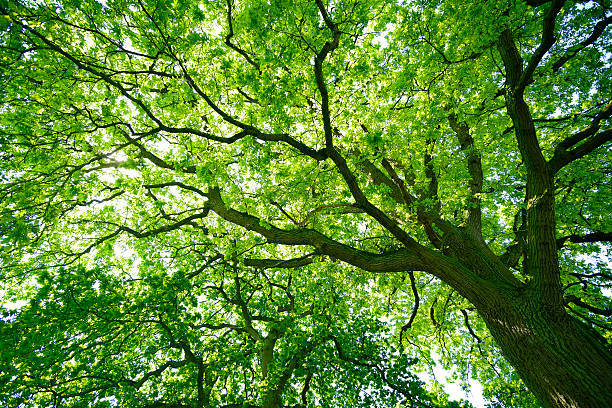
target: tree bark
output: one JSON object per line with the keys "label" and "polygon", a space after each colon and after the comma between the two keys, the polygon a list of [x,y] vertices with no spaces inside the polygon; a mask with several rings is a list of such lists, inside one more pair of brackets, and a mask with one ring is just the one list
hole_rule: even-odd
{"label": "tree bark", "polygon": [[[430,261],[436,264],[438,273],[447,277],[446,282],[474,305],[483,319],[502,353],[544,408],[591,408],[612,407],[612,354],[604,338],[594,330],[568,314],[562,303],[551,302],[550,288],[535,280],[522,283],[510,277],[504,266],[500,268],[501,262],[495,262],[497,257],[484,246],[480,246],[466,235],[457,234],[446,241],[449,251],[455,258],[455,262],[442,263],[439,259]],[[472,270],[472,280],[462,269],[463,280],[447,279],[455,275],[460,275],[459,271],[453,274],[450,270],[457,267]],[[536,276],[543,272],[533,271]]]}
{"label": "tree bark", "polygon": [[[604,338],[595,331],[567,313],[562,303],[550,303],[550,297],[545,294],[548,288],[534,281],[526,283],[502,279],[507,275],[506,270],[499,270],[496,281],[478,279],[447,282],[476,307],[505,358],[517,371],[519,375],[544,408],[593,408],[612,407],[612,354]],[[464,267],[476,268],[474,275],[482,277],[484,268],[492,269],[495,264],[486,258],[496,257],[484,250],[477,251],[478,247],[469,238],[462,241],[463,247],[451,241],[457,253],[461,247],[468,258],[464,257],[460,261]],[[438,262],[441,273],[446,273],[445,269],[454,266]]]}
{"label": "tree bark", "polygon": [[593,408],[612,407],[612,361],[609,348],[599,334],[568,314],[563,308],[552,309],[541,302],[533,301],[539,297],[529,290],[525,290],[492,298],[491,303],[478,308],[490,331],[504,355],[517,371],[522,379],[544,408]]}
{"label": "tree bark", "polygon": [[526,198],[526,248],[523,274],[528,278],[527,283],[506,291],[477,307],[502,352],[544,407],[579,408],[612,407],[612,356],[605,340],[593,330],[567,314],[564,307],[556,240],[554,182],[555,166],[551,166],[544,157],[529,106],[524,98],[525,89],[532,79],[532,74],[555,41],[555,20],[563,5],[564,1],[554,0],[543,18],[541,43],[525,65],[510,29],[503,30],[499,38],[497,48],[504,63],[506,80],[505,97],[507,112],[512,120],[518,146],[527,173]]}

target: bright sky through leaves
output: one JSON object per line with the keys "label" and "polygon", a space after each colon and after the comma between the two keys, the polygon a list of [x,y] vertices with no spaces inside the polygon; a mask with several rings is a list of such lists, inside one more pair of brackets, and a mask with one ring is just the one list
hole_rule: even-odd
{"label": "bright sky through leaves", "polygon": [[[612,198],[610,156],[612,12],[609,0],[588,2],[553,0],[502,1],[274,0],[114,0],[0,1],[0,295],[0,405],[15,407],[132,407],[141,408],[266,407],[590,407],[611,406],[612,359],[610,355]],[[423,373],[432,373],[466,390],[460,394]],[[476,381],[482,385],[482,400],[467,389]]]}

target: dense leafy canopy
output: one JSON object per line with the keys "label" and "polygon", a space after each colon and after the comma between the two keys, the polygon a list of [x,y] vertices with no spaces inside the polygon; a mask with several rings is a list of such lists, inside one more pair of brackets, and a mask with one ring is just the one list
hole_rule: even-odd
{"label": "dense leafy canopy", "polygon": [[[611,12],[609,1],[460,1],[306,0],[190,1],[136,0],[28,1],[0,0],[0,162],[0,278],[4,307],[0,323],[0,405],[24,407],[254,407],[301,406],[342,407],[456,407],[436,381],[426,385],[415,376],[438,363],[453,369],[457,380],[467,388],[470,377],[480,380],[491,406],[539,407],[497,345],[545,406],[564,392],[541,390],[527,363],[523,364],[505,340],[500,309],[558,310],[596,342],[610,337],[609,263],[605,259],[611,234],[610,99]],[[525,329],[541,337],[533,321]]]}

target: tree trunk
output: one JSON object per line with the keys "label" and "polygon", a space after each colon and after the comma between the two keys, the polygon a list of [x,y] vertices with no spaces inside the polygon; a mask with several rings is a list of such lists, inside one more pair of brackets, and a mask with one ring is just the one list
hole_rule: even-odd
{"label": "tree trunk", "polygon": [[547,310],[534,301],[538,297],[533,293],[517,293],[515,297],[504,296],[508,301],[504,304],[488,305],[487,310],[481,313],[492,335],[506,358],[515,368],[528,387],[545,408],[597,408],[612,407],[612,360],[609,349],[599,334],[571,316],[561,307],[555,310]]}

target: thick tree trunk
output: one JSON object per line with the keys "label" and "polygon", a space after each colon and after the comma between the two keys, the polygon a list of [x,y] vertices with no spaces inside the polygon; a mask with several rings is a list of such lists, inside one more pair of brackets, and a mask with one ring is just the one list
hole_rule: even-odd
{"label": "thick tree trunk", "polygon": [[454,260],[449,257],[441,261],[425,258],[425,261],[437,262],[434,271],[475,306],[508,362],[516,369],[519,375],[544,408],[603,408],[612,407],[612,354],[604,339],[595,331],[568,314],[561,302],[552,302],[557,296],[550,296],[550,288],[533,280],[528,283],[517,281],[490,251],[465,237],[446,235],[449,252],[458,257]]}
{"label": "thick tree trunk", "polygon": [[493,297],[501,304],[493,305],[482,302],[482,308],[477,306],[506,358],[517,370],[521,377],[545,408],[597,408],[612,407],[612,359],[610,351],[597,333],[567,314],[563,306],[556,240],[554,193],[555,188],[553,168],[548,163],[539,144],[536,128],[528,104],[524,98],[525,89],[532,79],[532,74],[554,42],[555,20],[564,2],[553,1],[544,18],[541,43],[525,65],[509,27],[501,33],[497,47],[504,63],[506,80],[505,97],[507,111],[513,122],[517,142],[527,174],[526,202],[527,206],[527,239],[524,275],[532,277],[529,285],[512,293]]}
{"label": "thick tree trunk", "polygon": [[609,349],[597,333],[566,313],[564,309],[547,310],[533,301],[538,297],[533,293],[517,294],[505,304],[490,305],[485,312],[481,312],[491,333],[507,359],[515,368],[528,387],[545,408],[597,408],[612,407],[612,357]]}

